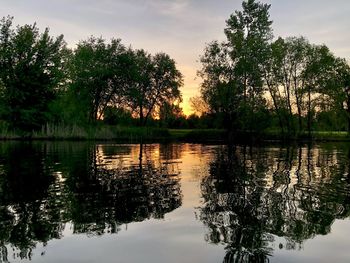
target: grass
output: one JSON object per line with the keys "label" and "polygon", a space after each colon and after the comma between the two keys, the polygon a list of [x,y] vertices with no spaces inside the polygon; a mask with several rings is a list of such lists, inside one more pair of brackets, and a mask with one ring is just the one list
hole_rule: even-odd
{"label": "grass", "polygon": [[46,124],[46,125],[42,127],[41,131],[35,132],[32,133],[31,138],[34,139],[74,139],[79,140],[88,139],[89,135],[87,131],[83,128],[76,125],[69,126],[65,125],[58,125]]}
{"label": "grass", "polygon": [[53,125],[47,124],[38,132],[33,132],[31,138],[31,139],[42,140],[109,140],[116,140],[133,142],[137,142],[141,140],[161,140],[170,137],[168,130],[166,129],[143,127],[132,127],[112,126],[100,125],[96,126],[92,126],[85,128],[74,125],[72,126],[57,125]]}
{"label": "grass", "polygon": [[[114,126],[100,125],[84,127],[76,125],[56,125],[48,124],[42,127],[40,131],[30,133],[16,132],[12,131],[5,125],[0,122],[0,140],[94,140],[105,141],[110,140],[124,142],[157,141],[175,141],[198,142],[223,142],[229,137],[226,131],[222,129],[171,129],[147,127],[134,127]],[[331,131],[316,131],[312,132],[312,138],[310,139],[307,132],[294,136],[285,137],[280,131],[270,130],[259,136],[244,133],[239,135],[239,141],[249,141],[253,140],[264,141],[281,141],[285,140],[300,141],[312,140],[315,141],[350,141],[350,137],[347,132]]]}
{"label": "grass", "polygon": [[18,134],[10,129],[9,129],[8,125],[4,122],[0,121],[0,139],[5,140],[11,140],[20,139],[21,137],[22,136]]}
{"label": "grass", "polygon": [[273,131],[269,130],[271,131],[266,131],[263,136],[263,140],[289,140],[302,141],[306,140],[311,141],[309,140],[316,141],[350,141],[350,137],[347,131],[312,131],[311,134],[311,139],[309,136],[308,132],[305,132],[291,136],[284,135],[279,131]]}
{"label": "grass", "polygon": [[226,131],[217,129],[172,129],[148,127],[135,127],[113,126],[102,125],[83,127],[76,125],[60,125],[46,124],[41,129],[41,130],[30,133],[13,132],[6,128],[0,129],[0,140],[100,140],[110,140],[126,142],[155,141],[173,141],[208,142],[213,142],[222,141],[226,136]]}
{"label": "grass", "polygon": [[313,132],[312,133],[312,138],[313,140],[328,141],[350,141],[350,137],[348,132],[342,131],[315,131]]}

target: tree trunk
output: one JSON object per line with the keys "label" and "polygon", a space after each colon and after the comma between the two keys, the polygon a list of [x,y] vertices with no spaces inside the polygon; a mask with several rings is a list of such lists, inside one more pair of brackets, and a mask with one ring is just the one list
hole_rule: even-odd
{"label": "tree trunk", "polygon": [[273,102],[275,109],[275,111],[277,115],[279,123],[282,133],[283,135],[284,133],[284,126],[282,120],[282,116],[281,118],[279,107],[277,102],[276,95],[273,91],[269,84],[268,85],[269,89],[271,97],[272,97]]}
{"label": "tree trunk", "polygon": [[144,126],[144,118],[143,111],[143,107],[144,106],[140,105],[140,115],[139,122],[139,126]]}
{"label": "tree trunk", "polygon": [[225,113],[225,122],[227,126],[226,126],[228,133],[228,141],[230,145],[232,145],[236,143],[237,131],[237,130],[235,126],[235,118],[233,113]]}
{"label": "tree trunk", "polygon": [[350,95],[347,100],[347,111],[346,109],[347,113],[348,127],[348,132],[350,135]]}
{"label": "tree trunk", "polygon": [[298,110],[298,117],[299,131],[300,133],[303,129],[302,128],[302,121],[301,110],[301,106],[299,105],[297,106]]}
{"label": "tree trunk", "polygon": [[308,91],[308,126],[307,124],[308,128],[308,137],[311,138],[311,119],[312,121],[311,116],[311,91],[309,86]]}
{"label": "tree trunk", "polygon": [[287,98],[287,105],[289,113],[288,128],[289,132],[288,130],[289,134],[293,128],[294,131],[293,119],[293,115],[291,103],[290,94],[290,88],[288,83],[286,88]]}

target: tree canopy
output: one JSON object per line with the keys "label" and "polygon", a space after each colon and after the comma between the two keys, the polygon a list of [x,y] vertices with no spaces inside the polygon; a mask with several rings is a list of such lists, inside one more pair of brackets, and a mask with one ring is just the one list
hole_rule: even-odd
{"label": "tree canopy", "polygon": [[142,50],[135,50],[132,55],[134,59],[131,82],[126,91],[126,100],[131,110],[139,116],[140,124],[145,125],[149,117],[154,113],[155,109],[160,107],[165,103],[172,103],[176,100],[181,100],[180,88],[183,84],[183,78],[181,73],[177,69],[174,60],[164,53],[159,53],[153,56]]}
{"label": "tree canopy", "polygon": [[312,44],[305,36],[274,37],[269,5],[256,0],[244,0],[241,9],[232,13],[227,20],[223,33],[225,40],[221,42],[215,40],[207,44],[200,59],[201,67],[198,74],[201,78],[200,95],[192,97],[189,102],[196,115],[185,117],[181,109],[182,95],[180,90],[184,83],[184,79],[173,58],[162,52],[151,54],[143,49],[135,49],[122,43],[122,39],[116,38],[108,41],[101,37],[92,37],[81,41],[73,48],[67,48],[63,36],[53,37],[47,28],[41,32],[35,24],[13,27],[13,17],[5,17],[0,20],[0,128],[4,126],[27,133],[37,130],[48,123],[87,126],[102,122],[106,124],[191,128],[226,128],[231,135],[261,133],[267,129],[279,132],[286,136],[307,134],[311,136],[313,130],[350,130],[350,66],[346,60],[338,57],[324,44]]}
{"label": "tree canopy", "polygon": [[55,38],[49,35],[49,30],[47,27],[41,34],[36,24],[30,25],[19,26],[15,29],[13,29],[11,16],[0,20],[0,63],[1,95],[0,99],[3,108],[1,114],[1,118],[6,120],[12,127],[27,130],[38,128],[48,120],[46,114],[50,102],[55,99],[56,92],[60,87],[64,78],[65,56],[66,47],[62,35]]}
{"label": "tree canopy", "polygon": [[[224,126],[232,131],[260,131],[271,126],[270,120],[277,120],[277,125],[282,133],[294,134],[308,131],[309,136],[314,128],[313,123],[320,120],[320,116],[338,112],[337,121],[346,116],[350,130],[349,97],[348,92],[349,66],[346,61],[335,56],[326,45],[318,45],[312,44],[304,37],[273,38],[272,27],[269,12],[270,5],[253,0],[248,0],[242,2],[242,11],[235,11],[226,22],[224,32],[227,40],[223,42],[214,41],[207,45],[201,58],[202,67],[198,75],[202,77],[201,90],[201,96],[208,106],[210,111],[223,120]],[[339,129],[344,129],[344,126],[329,125]]]}
{"label": "tree canopy", "polygon": [[125,47],[119,39],[113,39],[109,42],[102,38],[91,37],[84,41],[80,41],[74,49],[68,49],[63,39],[63,35],[56,37],[51,37],[47,28],[41,34],[36,24],[20,26],[13,30],[12,17],[4,17],[0,22],[0,119],[7,122],[11,128],[27,131],[37,130],[48,122],[62,122],[72,124],[90,124],[103,119],[107,109],[110,118],[113,112],[125,112],[127,116],[139,117],[139,125],[146,125],[147,120],[151,117],[159,116],[160,107],[165,103],[172,105],[181,101],[180,88],[183,84],[183,78],[173,59],[165,53],[150,54],[144,50],[135,50],[130,47]]}

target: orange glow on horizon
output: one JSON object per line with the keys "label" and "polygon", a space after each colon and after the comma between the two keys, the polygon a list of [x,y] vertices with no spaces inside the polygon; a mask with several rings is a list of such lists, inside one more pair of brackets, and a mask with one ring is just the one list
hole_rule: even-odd
{"label": "orange glow on horizon", "polygon": [[181,90],[183,100],[181,104],[179,105],[182,107],[184,115],[188,116],[194,113],[190,105],[189,100],[191,97],[199,95],[199,88],[201,80],[200,79],[197,75],[197,69],[194,67],[189,66],[179,65],[179,69],[182,74],[183,74],[184,78],[184,84]]}

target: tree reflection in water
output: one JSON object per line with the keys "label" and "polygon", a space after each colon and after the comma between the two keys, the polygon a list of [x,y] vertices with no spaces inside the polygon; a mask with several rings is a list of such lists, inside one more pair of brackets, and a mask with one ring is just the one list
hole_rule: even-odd
{"label": "tree reflection in water", "polygon": [[226,245],[226,255],[223,262],[268,262],[274,248],[275,236],[284,237],[286,244],[278,244],[279,249],[297,249],[302,247],[304,241],[318,235],[328,234],[335,219],[341,219],[349,216],[349,160],[336,150],[316,147],[278,148],[222,147],[217,152],[214,159],[210,164],[209,175],[201,180],[201,188],[204,204],[200,209],[200,218],[208,228],[209,232],[206,236],[207,241],[213,243],[221,243]]}
{"label": "tree reflection in water", "polygon": [[[106,233],[115,233],[119,231],[122,224],[153,218],[163,218],[165,214],[179,207],[182,199],[178,175],[179,171],[175,163],[167,162],[166,154],[162,154],[165,159],[155,155],[153,147],[121,146],[116,147],[108,146],[99,146],[83,144],[39,144],[7,143],[0,146],[0,262],[8,262],[8,256],[31,259],[33,249],[40,243],[46,244],[50,239],[61,238],[67,223],[71,224],[73,228],[73,233],[84,233],[90,235],[100,235]],[[139,155],[140,159],[132,160],[131,155]],[[12,253],[7,249],[11,247]]]}

